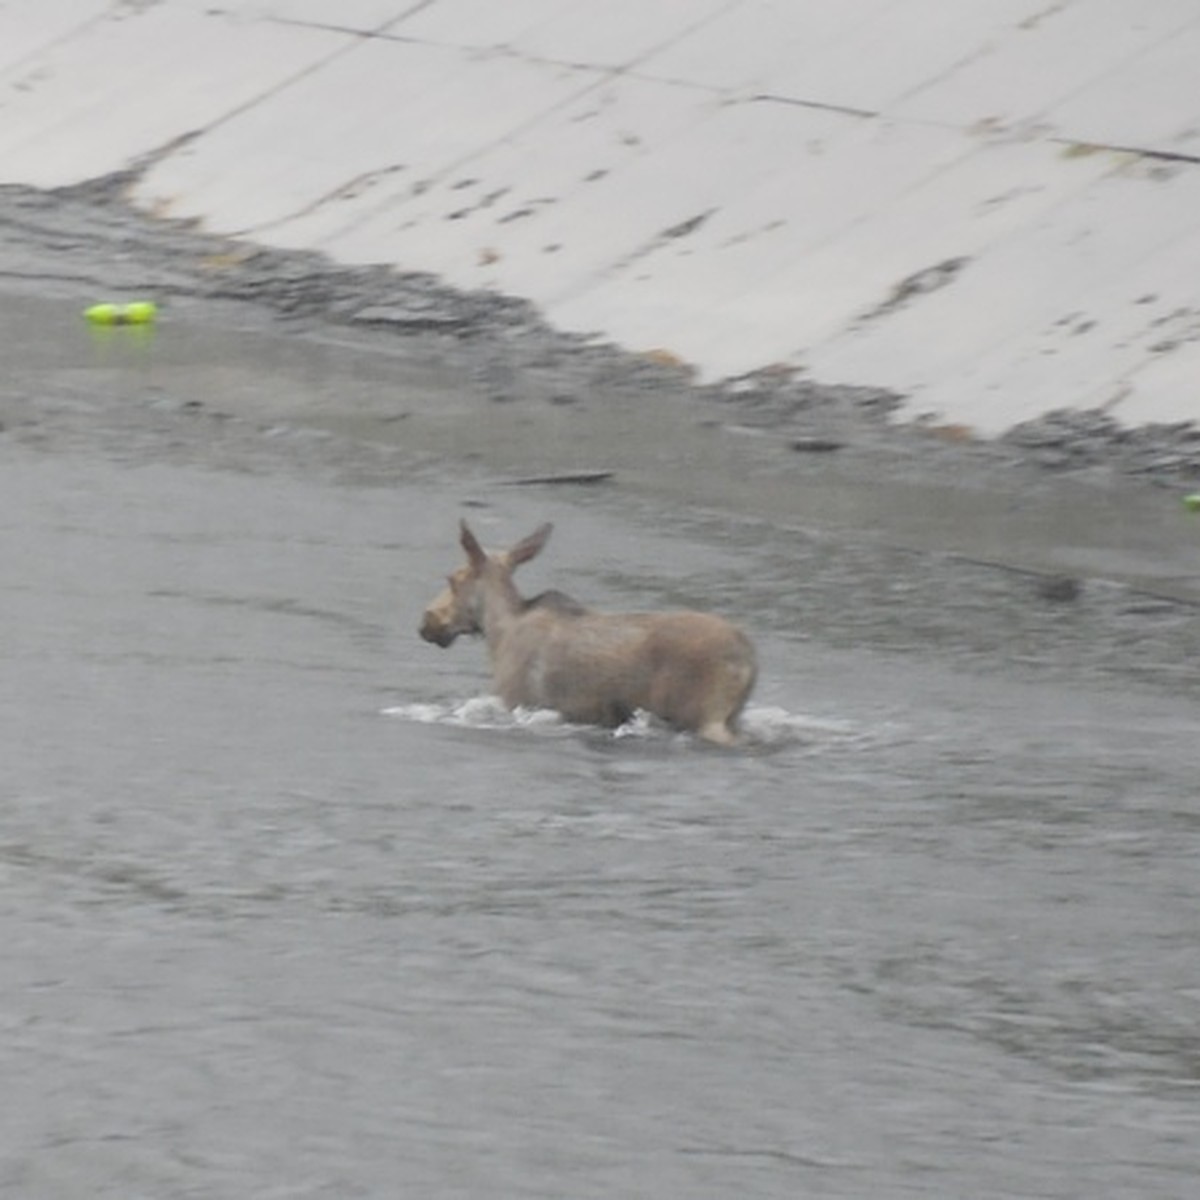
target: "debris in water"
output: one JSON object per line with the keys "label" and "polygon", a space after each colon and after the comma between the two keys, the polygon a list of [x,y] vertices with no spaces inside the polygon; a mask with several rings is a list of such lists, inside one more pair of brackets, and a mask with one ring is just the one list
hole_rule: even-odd
{"label": "debris in water", "polygon": [[513,486],[556,485],[592,485],[609,481],[615,473],[610,470],[591,470],[515,478],[500,481],[502,485]]}

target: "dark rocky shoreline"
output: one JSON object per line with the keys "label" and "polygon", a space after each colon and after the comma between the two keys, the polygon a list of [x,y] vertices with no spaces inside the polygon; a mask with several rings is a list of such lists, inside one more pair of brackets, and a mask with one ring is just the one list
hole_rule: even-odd
{"label": "dark rocky shoreline", "polygon": [[950,458],[979,468],[1025,466],[1057,475],[1110,472],[1185,491],[1200,481],[1200,427],[1192,422],[1126,428],[1101,411],[1061,410],[1021,424],[996,440],[978,441],[964,427],[925,421],[898,425],[890,419],[903,397],[885,390],[817,382],[801,374],[770,368],[714,384],[697,384],[689,368],[667,352],[632,354],[595,338],[551,329],[530,302],[493,292],[459,292],[427,274],[402,272],[387,266],[343,267],[314,252],[273,249],[204,233],[183,222],[153,219],[133,209],[125,198],[136,169],[52,193],[16,186],[0,187],[0,282],[13,287],[153,295],[160,303],[185,300],[249,304],[291,324],[344,326],[389,339],[451,340],[484,394],[497,403],[531,395],[565,405],[596,389],[713,401],[729,410],[730,421],[781,437],[799,454],[862,446],[906,462],[926,452],[938,465]]}

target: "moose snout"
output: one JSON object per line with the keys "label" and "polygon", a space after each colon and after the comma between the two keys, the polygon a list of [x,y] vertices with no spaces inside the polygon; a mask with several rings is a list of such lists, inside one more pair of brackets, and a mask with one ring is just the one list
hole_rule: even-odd
{"label": "moose snout", "polygon": [[426,613],[423,618],[418,631],[421,638],[442,648],[446,648],[454,641],[454,635],[444,623],[438,621],[432,614]]}

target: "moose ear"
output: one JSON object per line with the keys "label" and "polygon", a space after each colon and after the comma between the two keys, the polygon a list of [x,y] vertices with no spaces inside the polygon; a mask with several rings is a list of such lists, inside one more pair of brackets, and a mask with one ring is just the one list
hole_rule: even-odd
{"label": "moose ear", "polygon": [[553,529],[552,523],[545,523],[507,552],[506,559],[507,565],[512,569],[536,557],[544,547]]}
{"label": "moose ear", "polygon": [[486,554],[465,520],[463,518],[460,522],[460,543],[468,558],[470,564],[474,569],[478,570],[486,560]]}

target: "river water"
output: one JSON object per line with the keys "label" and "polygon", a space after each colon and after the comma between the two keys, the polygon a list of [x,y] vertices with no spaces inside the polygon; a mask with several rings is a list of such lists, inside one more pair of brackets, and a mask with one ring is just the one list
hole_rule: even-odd
{"label": "river water", "polygon": [[[319,431],[277,423],[278,392],[300,379],[329,398],[384,386],[437,391],[437,370],[322,351],[319,373],[305,348],[211,331],[144,349],[34,336],[13,316],[0,449],[0,709],[4,762],[0,796],[1,1195],[24,1198],[608,1197],[1193,1197],[1200,1174],[1200,704],[1196,610],[1089,578],[1074,599],[1042,593],[1025,574],[728,512],[703,511],[612,488],[500,488],[436,455],[374,458]],[[555,520],[556,534],[528,578],[611,608],[692,604],[735,615],[758,641],[764,676],[747,717],[749,749],[723,753],[640,723],[615,735],[495,708],[477,643],[440,652],[414,635],[421,609],[456,562],[455,523],[463,513],[495,544]],[[267,415],[256,423],[201,408],[230,400],[232,366]]]}

